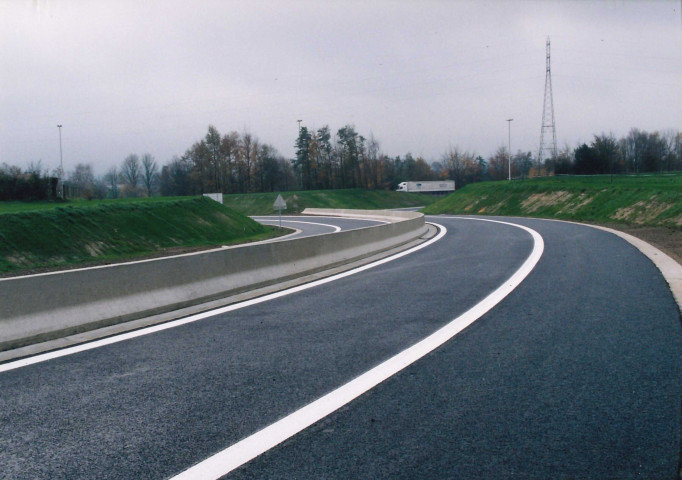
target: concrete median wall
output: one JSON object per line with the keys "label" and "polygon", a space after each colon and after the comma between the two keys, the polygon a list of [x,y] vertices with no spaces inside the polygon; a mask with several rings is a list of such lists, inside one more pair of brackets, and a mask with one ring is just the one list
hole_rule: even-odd
{"label": "concrete median wall", "polygon": [[0,279],[0,351],[203,303],[234,294],[318,271],[364,257],[412,241],[426,232],[423,215],[415,212],[328,210],[315,209],[305,213],[347,216],[360,216],[384,219],[388,224],[286,241],[246,245],[178,256],[76,270],[5,279]]}

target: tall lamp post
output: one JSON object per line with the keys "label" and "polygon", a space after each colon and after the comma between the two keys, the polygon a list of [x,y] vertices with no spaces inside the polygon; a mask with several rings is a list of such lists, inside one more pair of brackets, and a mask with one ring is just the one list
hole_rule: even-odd
{"label": "tall lamp post", "polygon": [[60,156],[60,174],[59,178],[61,185],[61,190],[62,200],[64,197],[64,193],[63,172],[63,167],[62,148],[62,144],[61,131],[62,125],[58,123],[57,127],[58,127],[59,134]]}
{"label": "tall lamp post", "polygon": [[[301,124],[302,120],[300,118],[298,121],[297,119],[298,127],[298,137],[296,143],[297,147],[299,145],[301,132]],[[302,169],[299,168],[299,184],[303,185],[302,184],[302,180],[303,174]],[[298,150],[296,153],[298,158]]]}
{"label": "tall lamp post", "polygon": [[511,144],[510,137],[511,139],[510,130],[511,121],[513,121],[513,118],[511,118],[506,120],[508,123],[508,142],[509,156],[508,163],[509,173],[508,180],[511,181]]}

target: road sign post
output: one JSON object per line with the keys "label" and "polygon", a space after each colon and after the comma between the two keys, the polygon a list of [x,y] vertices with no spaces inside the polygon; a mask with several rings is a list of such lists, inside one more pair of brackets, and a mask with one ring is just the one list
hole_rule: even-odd
{"label": "road sign post", "polygon": [[281,231],[282,227],[281,212],[287,208],[286,203],[282,197],[281,194],[279,194],[274,204],[274,207],[278,210],[279,214],[279,227]]}

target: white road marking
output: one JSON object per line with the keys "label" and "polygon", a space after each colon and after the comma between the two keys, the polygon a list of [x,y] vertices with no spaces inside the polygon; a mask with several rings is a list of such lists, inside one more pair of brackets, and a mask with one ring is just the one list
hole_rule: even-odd
{"label": "white road marking", "polygon": [[[333,233],[341,232],[341,228],[335,225],[313,222],[293,220],[286,220],[282,219],[282,223],[286,223],[305,224],[320,226],[328,227],[333,229]],[[279,220],[275,218],[274,219],[262,217],[252,217],[254,220],[260,218],[266,221],[271,222],[274,224],[278,224]]]}
{"label": "white road marking", "polygon": [[[532,236],[534,244],[532,252],[519,269],[498,288],[469,310],[426,338],[375,367],[351,381],[313,402],[231,446],[219,452],[176,476],[170,480],[218,479],[281,443],[322,419],[439,347],[459,333],[489,311],[515,289],[533,269],[541,257],[544,250],[544,241],[536,231],[524,226],[496,220],[460,217],[456,219],[483,221],[511,225],[525,230]],[[446,229],[440,226],[442,234]]]}
{"label": "white road marking", "polygon": [[434,243],[442,238],[448,231],[443,227],[439,226],[441,230],[438,235],[424,243],[407,250],[366,265],[308,283],[246,301],[165,323],[78,345],[5,363],[0,365],[0,373],[39,363],[93,349],[184,325],[210,317],[261,303],[331,282],[372,268],[413,253]]}

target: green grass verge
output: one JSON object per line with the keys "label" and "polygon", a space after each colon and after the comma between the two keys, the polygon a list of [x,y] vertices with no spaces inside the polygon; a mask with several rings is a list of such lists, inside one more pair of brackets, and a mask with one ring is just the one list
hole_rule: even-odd
{"label": "green grass verge", "polygon": [[[34,211],[49,210],[66,207],[90,207],[94,205],[118,205],[134,203],[160,203],[177,200],[186,200],[190,197],[140,197],[142,198],[111,199],[97,200],[74,199],[76,200],[60,201],[28,202],[8,201],[0,202],[0,215],[7,213],[30,212]],[[192,198],[200,198],[198,197],[191,197]]]}
{"label": "green grass verge", "polygon": [[73,266],[85,263],[113,261],[151,255],[164,250],[176,251],[181,249],[206,247],[258,240],[278,235],[272,230],[207,198],[185,197],[136,200],[79,202],[66,204],[27,204],[23,212],[19,205],[2,205],[5,212],[14,210],[14,213],[0,213],[0,272],[5,273],[52,267]]}
{"label": "green grass verge", "polygon": [[508,182],[503,181],[472,184],[427,207],[423,212],[430,214],[474,214],[539,217],[598,223],[664,227],[682,230],[682,174],[661,175],[572,177],[554,177]]}
{"label": "green grass verge", "polygon": [[[286,214],[300,213],[306,208],[378,209],[408,208],[429,205],[439,198],[429,195],[389,191],[352,189],[344,190],[326,190],[285,192],[281,194],[287,205],[287,210],[282,212]],[[247,215],[270,215],[277,212],[273,205],[279,193],[264,193],[260,194],[237,194],[224,196],[224,204],[230,208]]]}

